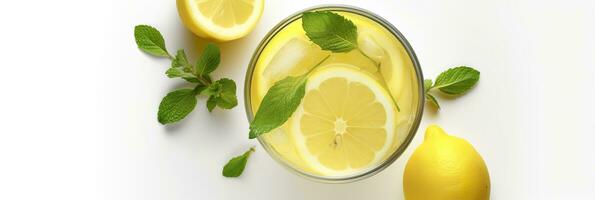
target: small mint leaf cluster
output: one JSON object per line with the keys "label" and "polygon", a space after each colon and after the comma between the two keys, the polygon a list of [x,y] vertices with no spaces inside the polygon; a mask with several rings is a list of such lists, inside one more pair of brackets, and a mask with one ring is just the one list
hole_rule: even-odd
{"label": "small mint leaf cluster", "polygon": [[440,109],[440,105],[434,96],[429,92],[433,89],[437,89],[443,93],[450,95],[461,95],[465,93],[471,89],[479,80],[480,76],[480,72],[470,67],[464,66],[458,66],[460,67],[451,68],[441,73],[436,79],[434,83],[431,79],[424,79],[424,87],[425,99],[431,103],[439,109]]}
{"label": "small mint leaf cluster", "polygon": [[178,89],[167,94],[162,100],[159,106],[158,115],[158,121],[163,125],[177,122],[183,119],[193,110],[197,103],[196,95],[202,95],[208,97],[206,105],[209,112],[218,107],[225,109],[231,109],[237,105],[236,88],[235,82],[231,79],[223,78],[216,81],[212,81],[211,74],[220,64],[220,50],[215,44],[209,43],[203,51],[195,65],[192,65],[183,49],[178,50],[174,57],[167,51],[163,37],[159,31],[153,27],[146,25],[137,25],[134,30],[135,40],[139,49],[149,54],[160,57],[165,57],[171,59],[171,65],[165,74],[170,78],[180,78],[197,85],[193,88]]}

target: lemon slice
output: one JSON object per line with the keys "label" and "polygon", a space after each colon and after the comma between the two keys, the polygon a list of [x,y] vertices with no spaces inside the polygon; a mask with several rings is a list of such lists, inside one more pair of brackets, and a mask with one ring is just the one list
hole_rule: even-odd
{"label": "lemon slice", "polygon": [[392,103],[390,96],[378,82],[368,75],[347,64],[331,64],[311,75],[308,79],[304,98],[302,103],[297,109],[291,120],[291,131],[296,143],[298,152],[311,167],[322,174],[332,176],[342,176],[355,174],[374,166],[384,157],[391,145],[394,137],[396,109]]}
{"label": "lemon slice", "polygon": [[243,37],[253,30],[262,13],[264,3],[263,0],[177,0],[177,6],[179,14],[185,26],[198,36],[205,38],[214,39],[220,41],[227,41]]}

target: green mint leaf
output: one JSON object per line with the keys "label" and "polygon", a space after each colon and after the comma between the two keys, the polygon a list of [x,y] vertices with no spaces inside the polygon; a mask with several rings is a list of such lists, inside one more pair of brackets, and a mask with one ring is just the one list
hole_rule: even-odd
{"label": "green mint leaf", "polygon": [[176,55],[172,61],[171,67],[185,67],[189,66],[189,61],[188,63],[187,57],[184,50],[182,49],[181,49],[177,51]]}
{"label": "green mint leaf", "polygon": [[328,50],[334,52],[348,52],[358,47],[357,42],[357,28],[353,22],[338,14],[327,11],[318,11],[314,12],[305,12],[302,16],[302,26],[310,40],[318,45],[324,50]]}
{"label": "green mint leaf", "polygon": [[207,102],[207,108],[211,111],[215,106],[215,105],[221,108],[226,109],[231,109],[237,105],[236,88],[235,82],[230,79],[225,78],[218,80],[213,83],[207,88],[200,93],[204,95],[210,96]]}
{"label": "green mint leaf", "polygon": [[222,175],[226,177],[236,177],[240,176],[243,172],[247,163],[249,157],[250,157],[251,153],[255,151],[254,148],[251,148],[243,154],[239,156],[235,157],[228,161],[228,162],[224,167],[222,171]]}
{"label": "green mint leaf", "polygon": [[204,90],[200,93],[201,95],[210,96],[214,96],[218,95],[223,91],[223,87],[220,82],[214,82],[211,84]]}
{"label": "green mint leaf", "polygon": [[193,92],[196,94],[200,94],[201,92],[207,88],[207,86],[203,85],[200,83],[195,87]]}
{"label": "green mint leaf", "polygon": [[190,72],[189,72],[182,67],[175,67],[171,68],[166,71],[166,75],[170,78],[182,77],[183,78],[196,78],[195,75]]}
{"label": "green mint leaf", "polygon": [[204,50],[196,65],[196,71],[198,75],[207,75],[209,74],[217,68],[220,62],[220,50],[215,44],[209,43]]}
{"label": "green mint leaf", "polygon": [[196,97],[195,98],[196,92],[192,89],[179,89],[169,93],[164,97],[159,106],[158,117],[158,121],[162,124],[166,124],[173,123],[179,121],[189,114],[194,108],[197,102]]}
{"label": "green mint leaf", "polygon": [[137,25],[134,30],[135,41],[136,41],[138,48],[152,55],[164,57],[169,57],[169,54],[166,49],[164,40],[160,32],[156,29],[150,26],[146,25]]}
{"label": "green mint leaf", "polygon": [[174,78],[179,77],[184,79],[189,82],[194,83],[198,83],[200,82],[198,78],[194,74],[191,67],[192,67],[189,63],[186,55],[184,50],[182,49],[177,51],[176,55],[173,59],[172,61],[171,68],[166,71],[166,75],[170,78]]}
{"label": "green mint leaf", "polygon": [[440,109],[440,105],[439,104],[433,95],[432,95],[428,93],[426,94],[425,95],[426,100],[430,101],[431,103],[439,109]]}
{"label": "green mint leaf", "polygon": [[290,76],[277,82],[267,91],[253,120],[250,125],[250,129],[249,138],[252,139],[257,137],[262,134],[269,132],[285,123],[297,108],[304,96],[305,92],[305,87],[307,80],[307,75],[294,77]]}
{"label": "green mint leaf", "polygon": [[199,79],[198,79],[195,77],[190,78],[186,77],[181,77],[184,79],[189,82],[194,83],[200,83]]}
{"label": "green mint leaf", "polygon": [[203,75],[202,78],[208,82],[211,83],[212,81],[212,77],[211,79],[210,75]]}
{"label": "green mint leaf", "polygon": [[452,68],[446,71],[441,73],[436,79],[433,88],[437,88],[441,91],[447,94],[456,95],[462,94],[466,92],[470,89],[476,84],[480,77],[480,72],[472,68],[464,66]]}
{"label": "green mint leaf", "polygon": [[237,104],[236,89],[236,85],[234,81],[230,79],[223,78],[215,82],[222,84],[222,90],[220,94],[218,95],[217,100],[217,106],[224,109],[230,109],[236,106]]}
{"label": "green mint leaf", "polygon": [[210,96],[207,101],[206,105],[209,112],[213,112],[211,111],[216,107],[217,103],[217,101],[216,97],[212,96]]}
{"label": "green mint leaf", "polygon": [[433,83],[431,79],[425,79],[424,82],[424,93],[428,93],[429,91],[432,87],[432,83]]}
{"label": "green mint leaf", "polygon": [[173,67],[175,68],[171,68],[166,71],[166,75],[170,78],[174,78],[179,77],[184,79],[189,82],[194,83],[198,83],[200,82],[196,76],[186,68],[182,67]]}

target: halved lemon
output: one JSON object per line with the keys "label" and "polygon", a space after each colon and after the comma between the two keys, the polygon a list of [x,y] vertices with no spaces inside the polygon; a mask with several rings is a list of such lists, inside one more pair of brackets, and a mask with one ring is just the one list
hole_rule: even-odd
{"label": "halved lemon", "polygon": [[177,5],[178,11],[184,25],[197,35],[204,38],[213,39],[219,41],[227,41],[243,37],[253,30],[262,13],[264,4],[263,0],[177,0]]}
{"label": "halved lemon", "polygon": [[395,121],[396,109],[392,102],[388,93],[374,78],[353,66],[345,64],[331,64],[315,72],[308,79],[305,95],[302,102],[291,119],[291,131],[296,143],[298,152],[309,165],[320,173],[329,176],[342,176],[356,174],[376,165],[387,153],[395,136]]}

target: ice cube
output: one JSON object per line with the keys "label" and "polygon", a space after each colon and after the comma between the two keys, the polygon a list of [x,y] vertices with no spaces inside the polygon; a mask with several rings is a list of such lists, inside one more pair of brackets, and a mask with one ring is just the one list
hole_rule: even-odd
{"label": "ice cube", "polygon": [[370,73],[374,73],[378,71],[378,68],[376,64],[365,57],[358,51],[356,50],[352,50],[352,51],[344,53],[333,53],[329,58],[327,62],[327,64],[348,64],[356,67],[361,70],[366,71]]}
{"label": "ice cube", "polygon": [[316,63],[324,58],[324,56],[328,54],[323,51],[317,46],[303,37],[294,37],[282,46],[276,53],[263,71],[263,76],[272,81],[277,81],[289,76],[296,76],[305,73],[309,69],[313,67]]}
{"label": "ice cube", "polygon": [[358,38],[359,47],[363,53],[364,53],[375,61],[375,62],[380,63],[382,62],[386,55],[385,51],[368,31],[364,30],[359,33],[360,36]]}
{"label": "ice cube", "polygon": [[[374,38],[375,35],[371,34],[369,30],[360,30],[358,33],[358,47],[362,52],[355,50],[343,53],[333,53],[329,59],[327,63],[329,64],[336,63],[346,63],[355,66],[361,70],[368,72],[371,74],[378,75],[379,69],[377,64],[383,64],[387,57],[385,51]],[[362,54],[363,53],[371,58],[371,60]]]}

